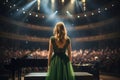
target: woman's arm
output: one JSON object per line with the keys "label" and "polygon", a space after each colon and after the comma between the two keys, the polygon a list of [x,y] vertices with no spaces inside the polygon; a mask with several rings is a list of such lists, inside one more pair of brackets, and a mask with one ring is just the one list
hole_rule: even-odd
{"label": "woman's arm", "polygon": [[68,56],[70,61],[72,62],[71,50],[71,42],[69,40],[68,51]]}
{"label": "woman's arm", "polygon": [[51,38],[49,41],[49,46],[48,59],[48,68],[50,65],[50,63],[53,50],[53,46],[51,42]]}

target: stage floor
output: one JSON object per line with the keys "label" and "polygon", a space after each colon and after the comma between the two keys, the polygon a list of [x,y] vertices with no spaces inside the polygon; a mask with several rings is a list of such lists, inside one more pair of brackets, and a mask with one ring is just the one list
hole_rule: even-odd
{"label": "stage floor", "polygon": [[[28,74],[24,76],[26,77],[32,77],[30,76],[35,77],[41,76],[42,77],[46,77],[47,73],[45,72],[34,72],[30,73],[28,73]],[[75,76],[93,76],[93,75],[87,72],[75,72]]]}
{"label": "stage floor", "polygon": [[[47,73],[45,72],[34,72],[30,73],[29,72],[26,76],[25,74],[24,80],[45,80],[45,79],[47,75]],[[92,74],[91,74],[87,72],[75,72],[75,79],[78,80],[93,80],[94,79]]]}

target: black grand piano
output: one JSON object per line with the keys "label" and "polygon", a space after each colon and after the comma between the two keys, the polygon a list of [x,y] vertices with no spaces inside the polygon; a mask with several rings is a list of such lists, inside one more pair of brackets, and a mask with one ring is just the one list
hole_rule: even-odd
{"label": "black grand piano", "polygon": [[35,59],[31,58],[27,59],[23,58],[25,59],[18,59],[20,58],[15,59],[17,58],[12,58],[9,64],[8,64],[4,66],[12,72],[12,80],[15,80],[15,74],[17,71],[18,80],[21,80],[21,76],[22,68],[29,67],[47,67],[48,60],[46,59]]}

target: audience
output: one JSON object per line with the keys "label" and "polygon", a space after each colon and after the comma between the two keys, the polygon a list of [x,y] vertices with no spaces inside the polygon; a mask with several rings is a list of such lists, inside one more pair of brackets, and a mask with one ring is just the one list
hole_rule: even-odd
{"label": "audience", "polygon": [[[104,49],[85,49],[73,50],[72,53],[72,63],[73,65],[78,64],[89,63],[93,62],[98,61],[100,62],[100,66],[101,70],[103,70],[107,72],[109,72],[110,71],[119,73],[120,59],[120,48],[118,48],[112,49],[107,47]],[[22,49],[9,48],[7,49],[4,47],[0,47],[1,50],[0,55],[0,63],[9,63],[11,58],[22,58],[26,56],[26,58],[39,59],[47,59],[48,55],[48,50],[42,50],[39,48],[40,49],[35,49],[31,50],[27,49],[26,50]]]}

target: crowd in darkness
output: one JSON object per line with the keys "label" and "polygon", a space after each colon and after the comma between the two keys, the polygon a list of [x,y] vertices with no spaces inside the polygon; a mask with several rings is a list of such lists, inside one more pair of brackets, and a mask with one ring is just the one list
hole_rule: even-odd
{"label": "crowd in darkness", "polygon": [[[104,49],[85,49],[73,50],[72,53],[72,63],[73,65],[76,64],[90,63],[93,62],[98,61],[100,62],[100,66],[101,70],[103,70],[107,72],[111,72],[109,71],[119,73],[120,71],[119,67],[120,65],[120,48],[116,48],[112,49],[107,47]],[[0,63],[5,63],[9,62],[11,58],[22,58],[26,56],[26,58],[39,59],[47,59],[48,55],[48,50],[35,49],[31,50],[28,49],[26,50],[21,49],[17,50],[19,49],[9,48],[7,49],[3,47],[1,47],[0,58]]]}

